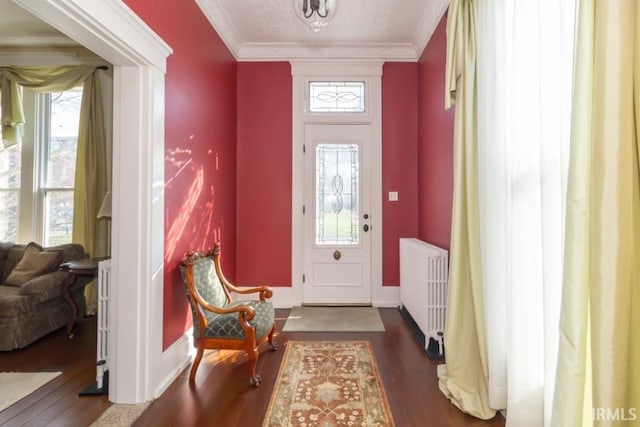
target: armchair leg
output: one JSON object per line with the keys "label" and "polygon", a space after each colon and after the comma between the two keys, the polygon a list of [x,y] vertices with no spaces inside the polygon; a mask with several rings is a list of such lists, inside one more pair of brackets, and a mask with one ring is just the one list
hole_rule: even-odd
{"label": "armchair leg", "polygon": [[203,356],[204,350],[203,348],[198,348],[197,352],[190,371],[189,379],[189,383],[192,388],[195,384],[195,380],[196,372],[201,361]]}
{"label": "armchair leg", "polygon": [[272,327],[268,336],[269,350],[272,351],[276,351],[277,349],[277,343],[273,340],[273,336],[275,331],[275,323]]}
{"label": "armchair leg", "polygon": [[253,349],[247,350],[249,372],[250,378],[250,385],[256,387],[260,385],[262,380],[260,376],[256,374],[256,366],[259,353],[258,349],[254,345]]}
{"label": "armchair leg", "polygon": [[256,376],[250,377],[250,385],[256,387],[258,387],[261,383],[262,380],[260,376],[258,375],[254,375]]}

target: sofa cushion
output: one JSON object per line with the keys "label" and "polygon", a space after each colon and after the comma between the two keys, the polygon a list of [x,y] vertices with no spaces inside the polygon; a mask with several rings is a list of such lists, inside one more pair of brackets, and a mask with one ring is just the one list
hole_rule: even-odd
{"label": "sofa cushion", "polygon": [[5,285],[19,286],[40,275],[53,271],[60,263],[62,259],[62,251],[56,250],[46,250],[36,243],[32,242],[27,245],[19,262],[11,272],[5,281]]}
{"label": "sofa cushion", "polygon": [[12,286],[0,286],[0,317],[15,317],[22,311],[29,309],[29,307],[24,305],[26,299],[18,295],[19,288]]}
{"label": "sofa cushion", "polygon": [[61,293],[61,285],[69,275],[69,273],[61,271],[54,271],[49,273],[38,276],[26,282],[20,286],[18,294],[21,295],[33,295],[41,293],[45,291],[50,291],[49,294],[57,295]]}
{"label": "sofa cushion", "polygon": [[5,264],[5,273],[4,278],[2,284],[6,279],[10,273],[16,266],[21,259],[23,255],[26,248],[26,244],[15,244],[9,248],[9,250]]}
{"label": "sofa cushion", "polygon": [[50,251],[59,250],[57,251],[62,251],[62,258],[61,263],[67,262],[73,260],[77,260],[87,258],[89,254],[86,254],[82,245],[75,243],[69,243],[65,244],[62,244],[45,248],[45,250]]}
{"label": "sofa cushion", "polygon": [[0,242],[0,283],[4,283],[4,279],[5,279],[9,272],[5,270],[5,268],[11,247],[14,245],[12,242]]}
{"label": "sofa cushion", "polygon": [[15,317],[34,310],[44,301],[49,298],[45,294],[25,296],[19,294],[20,288],[13,286],[0,286],[0,317]]}

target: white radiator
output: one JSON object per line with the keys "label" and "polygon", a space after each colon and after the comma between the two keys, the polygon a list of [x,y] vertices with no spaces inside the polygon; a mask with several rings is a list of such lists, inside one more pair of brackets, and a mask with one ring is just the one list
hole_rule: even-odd
{"label": "white radiator", "polygon": [[425,336],[425,349],[429,343],[429,338],[436,340],[439,344],[441,356],[443,352],[442,343],[446,315],[448,271],[448,251],[417,239],[403,237],[400,241],[400,294],[401,302]]}
{"label": "white radiator", "polygon": [[111,260],[107,259],[99,262],[98,267],[98,298],[97,321],[97,353],[96,376],[96,389],[103,389],[103,378],[105,373],[108,369],[108,337],[110,325],[109,326],[108,310],[110,295],[110,284]]}

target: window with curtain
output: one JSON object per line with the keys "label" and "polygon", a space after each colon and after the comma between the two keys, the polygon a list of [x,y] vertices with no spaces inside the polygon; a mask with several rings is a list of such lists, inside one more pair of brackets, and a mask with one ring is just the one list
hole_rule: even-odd
{"label": "window with curtain", "polygon": [[25,89],[25,113],[27,120],[23,142],[0,151],[0,241],[25,241],[34,240],[48,246],[71,242],[73,226],[73,202],[75,169],[82,88],[75,88],[69,91],[37,94]]}

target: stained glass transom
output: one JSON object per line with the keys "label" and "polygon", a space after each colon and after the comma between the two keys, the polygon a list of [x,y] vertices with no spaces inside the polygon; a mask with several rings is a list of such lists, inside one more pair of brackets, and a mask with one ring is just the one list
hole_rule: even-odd
{"label": "stained glass transom", "polygon": [[359,146],[355,144],[317,144],[316,149],[316,211],[315,242],[319,245],[359,245]]}
{"label": "stained glass transom", "polygon": [[313,81],[309,83],[309,112],[344,113],[358,113],[365,112],[365,82],[361,81]]}

